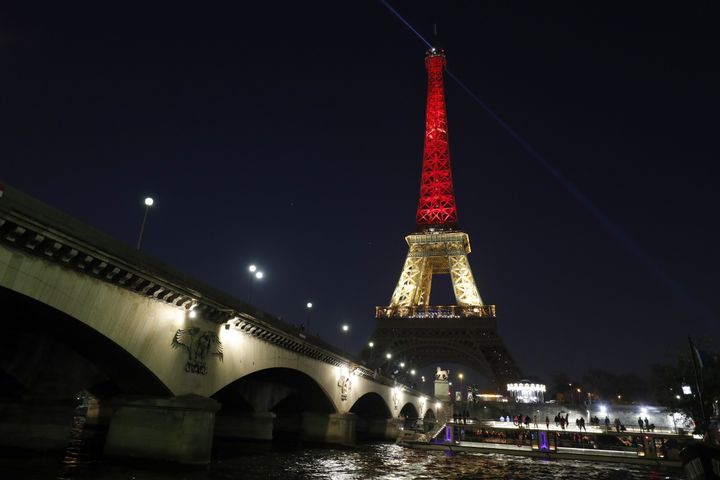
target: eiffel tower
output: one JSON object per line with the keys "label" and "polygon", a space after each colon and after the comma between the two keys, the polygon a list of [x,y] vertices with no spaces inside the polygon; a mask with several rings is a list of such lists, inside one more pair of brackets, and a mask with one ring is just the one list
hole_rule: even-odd
{"label": "eiffel tower", "polygon": [[[443,80],[446,58],[443,49],[432,48],[426,52],[425,62],[428,78],[428,85],[423,162],[420,196],[416,217],[417,227],[415,232],[405,237],[409,249],[401,275],[388,306],[376,306],[376,328],[372,337],[373,347],[365,349],[363,353],[369,364],[375,368],[387,362],[387,353],[418,368],[443,362],[458,363],[482,373],[500,390],[506,383],[520,378],[520,372],[498,334],[495,305],[484,305],[479,294],[467,257],[471,250],[468,234],[459,229],[450,162],[447,121]],[[451,278],[456,304],[448,306],[434,306],[429,303],[433,276],[448,274]]]}

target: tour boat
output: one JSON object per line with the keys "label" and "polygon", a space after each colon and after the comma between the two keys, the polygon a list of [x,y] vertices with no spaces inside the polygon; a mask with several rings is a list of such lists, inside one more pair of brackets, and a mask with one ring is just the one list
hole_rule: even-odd
{"label": "tour boat", "polygon": [[588,427],[589,430],[552,428],[527,428],[507,422],[467,420],[448,422],[434,432],[422,433],[406,430],[399,436],[397,444],[411,448],[430,450],[449,450],[455,452],[478,453],[497,453],[547,459],[567,459],[673,467],[681,468],[682,464],[679,453],[683,447],[692,442],[692,435],[667,431],[643,431],[633,428],[620,431],[594,426]]}

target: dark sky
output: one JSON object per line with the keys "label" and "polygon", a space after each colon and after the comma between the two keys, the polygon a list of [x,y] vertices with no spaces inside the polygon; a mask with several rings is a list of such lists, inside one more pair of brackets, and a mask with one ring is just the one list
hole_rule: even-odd
{"label": "dark sky", "polygon": [[[311,329],[340,346],[342,322],[352,325],[347,348],[359,351],[374,329],[374,306],[388,303],[408,250],[403,237],[413,231],[420,179],[426,86],[423,43],[379,2],[236,2],[234,6],[151,7],[147,5],[50,2],[0,14],[0,179],[132,245],[137,241],[146,194],[157,198],[147,223],[144,252],[243,299],[248,293],[247,265],[255,261],[267,275],[254,291],[254,304],[295,324],[305,320],[305,302],[315,302]],[[717,13],[707,3],[619,2],[396,2],[392,4],[429,39],[436,21],[451,70],[535,148],[709,314],[704,319],[615,236],[452,81],[446,81],[451,149],[460,226],[470,235],[473,251],[469,258],[484,302],[497,305],[501,333],[523,371],[543,377],[562,370],[577,376],[592,367],[639,374],[685,347],[687,335],[719,337],[718,273],[720,265],[718,112],[720,108]],[[434,304],[451,302],[446,284]]]}

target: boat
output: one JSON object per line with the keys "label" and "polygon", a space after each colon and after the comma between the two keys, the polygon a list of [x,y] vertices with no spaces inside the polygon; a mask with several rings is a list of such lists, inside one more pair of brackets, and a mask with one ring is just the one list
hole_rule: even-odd
{"label": "boat", "polygon": [[463,421],[449,421],[433,432],[421,432],[403,431],[396,442],[407,448],[472,453],[488,453],[514,455],[550,460],[580,460],[678,468],[682,466],[680,451],[693,440],[690,434],[663,430],[647,431],[629,428],[621,432],[600,426],[591,426],[586,430],[573,427],[567,429],[546,427],[528,428],[508,422],[485,420],[467,419]]}

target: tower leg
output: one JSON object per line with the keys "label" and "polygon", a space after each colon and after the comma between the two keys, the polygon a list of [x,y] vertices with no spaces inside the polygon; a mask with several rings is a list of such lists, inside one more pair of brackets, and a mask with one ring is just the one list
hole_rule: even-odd
{"label": "tower leg", "polygon": [[468,260],[466,255],[453,255],[448,257],[449,264],[452,283],[456,299],[458,305],[462,306],[471,305],[482,305],[482,301],[476,286]]}
{"label": "tower leg", "polygon": [[426,266],[426,258],[411,256],[413,251],[409,251],[399,280],[392,297],[390,305],[405,306],[405,307],[417,304],[417,299],[421,276]]}

